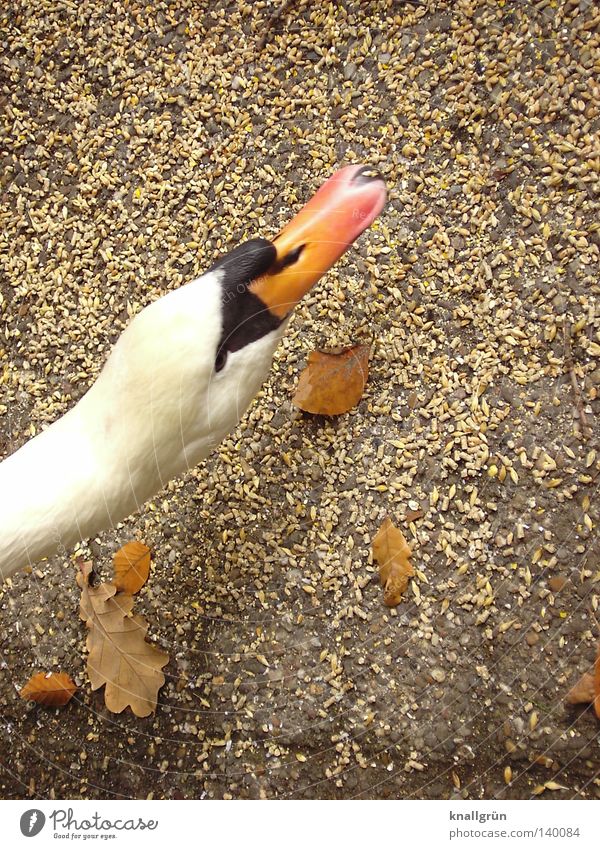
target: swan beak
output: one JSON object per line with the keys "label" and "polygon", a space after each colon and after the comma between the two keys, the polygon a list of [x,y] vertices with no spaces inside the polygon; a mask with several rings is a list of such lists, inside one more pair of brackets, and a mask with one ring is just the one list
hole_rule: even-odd
{"label": "swan beak", "polygon": [[375,219],[383,208],[387,195],[384,181],[377,170],[369,166],[352,165],[342,168],[332,175],[293,219],[273,240],[278,256],[267,273],[251,283],[250,288],[277,318],[284,319],[307,292]]}

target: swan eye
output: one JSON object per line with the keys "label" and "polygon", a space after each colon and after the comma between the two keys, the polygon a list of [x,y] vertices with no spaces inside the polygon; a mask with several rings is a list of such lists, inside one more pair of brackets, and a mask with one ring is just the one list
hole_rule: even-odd
{"label": "swan eye", "polygon": [[217,353],[215,361],[215,371],[217,372],[221,371],[224,367],[226,363],[227,359],[227,349],[221,348]]}

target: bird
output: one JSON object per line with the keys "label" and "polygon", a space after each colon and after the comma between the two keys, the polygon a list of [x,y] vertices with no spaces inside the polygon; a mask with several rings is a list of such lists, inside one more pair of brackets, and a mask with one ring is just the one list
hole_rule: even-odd
{"label": "bird", "polygon": [[275,350],[299,301],[381,212],[388,197],[385,182],[377,169],[365,164],[344,166],[333,173],[310,200],[273,240],[257,237],[245,241],[217,260],[203,275],[155,300],[133,317],[116,342],[96,380],[75,406],[0,463],[0,579],[59,551],[64,554],[78,541],[90,539],[131,515],[172,480],[202,461],[238,423],[268,375]]}

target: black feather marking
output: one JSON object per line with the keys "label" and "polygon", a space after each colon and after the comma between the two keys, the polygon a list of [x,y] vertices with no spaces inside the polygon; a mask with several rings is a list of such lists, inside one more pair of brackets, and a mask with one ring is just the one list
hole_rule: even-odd
{"label": "black feather marking", "polygon": [[215,367],[218,372],[224,367],[228,352],[239,350],[279,327],[283,321],[270,311],[260,298],[248,289],[249,284],[267,272],[275,263],[277,255],[274,245],[268,240],[256,238],[242,244],[218,260],[211,268],[210,272],[221,271],[222,307],[222,333],[215,360]]}

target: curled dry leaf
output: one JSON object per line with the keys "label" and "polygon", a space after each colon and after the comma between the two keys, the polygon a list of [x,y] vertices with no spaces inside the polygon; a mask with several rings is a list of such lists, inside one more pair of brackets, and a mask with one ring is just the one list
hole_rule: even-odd
{"label": "curled dry leaf", "polygon": [[595,692],[594,707],[597,719],[600,719],[600,643],[597,650],[597,654],[595,662],[595,673],[594,677],[595,687]]}
{"label": "curled dry leaf", "polygon": [[57,707],[66,705],[77,691],[77,687],[68,674],[63,672],[52,672],[48,673],[40,672],[32,676],[19,692],[21,698],[34,701],[45,706]]}
{"label": "curled dry leaf", "polygon": [[149,715],[155,710],[159,691],[166,679],[161,670],[168,662],[169,656],[145,640],[148,626],[141,616],[131,614],[134,599],[130,594],[116,592],[115,584],[103,583],[95,587],[89,587],[88,580],[90,568],[89,564],[84,564],[76,579],[81,589],[80,616],[85,621],[89,631],[87,640],[88,656],[87,669],[93,691],[106,684],[105,703],[108,709],[115,713],[121,713],[125,707],[130,706],[134,714],[141,717]]}
{"label": "curled dry leaf", "polygon": [[372,543],[373,554],[379,565],[380,582],[384,589],[384,603],[390,607],[398,605],[408,584],[408,579],[414,575],[414,570],[410,562],[411,550],[402,532],[394,526],[389,517],[386,517]]}
{"label": "curled dry leaf", "polygon": [[581,677],[569,691],[566,697],[566,702],[569,704],[590,703],[594,701],[595,697],[595,688],[594,675],[591,673],[584,673]]}
{"label": "curled dry leaf", "polygon": [[296,391],[292,400],[295,406],[309,413],[332,416],[344,413],[353,408],[361,399],[368,376],[368,367],[370,346],[359,344],[348,349],[331,353],[314,351],[309,354],[307,366],[301,374]]}
{"label": "curled dry leaf", "polygon": [[117,590],[132,594],[137,593],[145,583],[148,577],[151,563],[151,551],[144,543],[137,541],[127,542],[114,556],[113,561],[115,576],[113,582]]}
{"label": "curled dry leaf", "polygon": [[584,673],[576,683],[569,691],[566,698],[567,704],[593,703],[596,716],[600,720],[600,641],[597,648],[594,671],[593,673]]}

